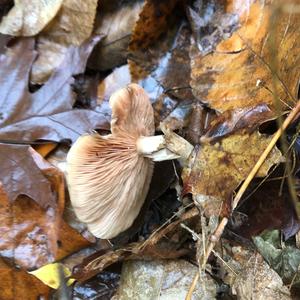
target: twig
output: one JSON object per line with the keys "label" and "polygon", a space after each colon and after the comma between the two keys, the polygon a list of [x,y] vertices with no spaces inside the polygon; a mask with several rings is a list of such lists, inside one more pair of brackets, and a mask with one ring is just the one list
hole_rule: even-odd
{"label": "twig", "polygon": [[199,271],[197,271],[197,272],[190,287],[185,299],[186,300],[191,300],[192,298],[193,293],[195,289],[197,283],[199,279]]}
{"label": "twig", "polygon": [[[299,101],[290,113],[281,126],[274,135],[270,143],[267,148],[266,148],[253,168],[240,188],[233,201],[232,207],[232,211],[235,209],[248,186],[271,151],[282,134],[289,125],[294,119],[300,111],[300,103]],[[204,267],[215,245],[219,240],[228,222],[228,218],[224,217],[221,221],[217,228],[215,232],[211,237],[203,262]]]}

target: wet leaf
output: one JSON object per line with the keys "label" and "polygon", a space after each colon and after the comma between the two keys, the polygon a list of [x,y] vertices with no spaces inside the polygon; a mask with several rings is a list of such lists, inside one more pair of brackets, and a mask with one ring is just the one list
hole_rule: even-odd
{"label": "wet leaf", "polygon": [[[270,17],[276,8],[272,1],[262,3],[258,1],[250,1],[249,7],[238,1],[233,1],[226,6],[226,11],[239,16],[240,28],[229,38],[218,44],[214,52],[203,57],[195,42],[191,50],[192,76],[191,85],[195,96],[201,101],[205,102],[212,108],[222,112],[265,104],[273,108],[274,89],[272,85],[272,72],[270,68],[272,64],[272,57],[276,56],[278,60],[278,70],[274,70],[278,95],[283,109],[293,104],[297,94],[298,84],[296,79],[299,73],[299,41],[300,41],[298,27],[300,15],[291,9],[289,13],[281,11],[276,17],[276,24],[270,26]],[[270,49],[270,33],[275,34],[277,49]]]}
{"label": "wet leaf", "polygon": [[68,139],[75,141],[79,135],[92,129],[97,127],[101,127],[108,122],[103,114],[89,110],[73,109],[74,99],[71,85],[74,80],[72,75],[83,72],[88,55],[99,38],[96,38],[91,41],[86,43],[81,47],[70,47],[63,63],[47,83],[36,92],[31,94],[28,90],[27,83],[28,74],[35,56],[33,51],[34,43],[33,39],[19,39],[12,48],[8,48],[6,54],[1,57],[0,64],[0,82],[2,87],[0,93],[0,105],[1,109],[0,130],[0,139],[7,141],[24,141],[31,142],[37,139],[60,141],[64,139]]}
{"label": "wet leaf", "polygon": [[266,232],[259,236],[253,238],[255,244],[258,250],[271,267],[279,274],[285,283],[299,285],[300,283],[299,269],[300,265],[300,250],[293,246],[289,245],[281,245],[280,238],[280,234],[278,230],[273,230],[275,231]]}
{"label": "wet leaf", "polygon": [[63,0],[39,1],[14,0],[15,4],[11,9],[6,17],[4,17],[0,25],[0,32],[4,34],[18,36],[32,36],[38,34],[55,16],[61,7]]}
{"label": "wet leaf", "polygon": [[105,35],[104,39],[97,45],[92,53],[88,63],[89,68],[103,71],[112,69],[126,63],[128,53],[127,49],[130,41],[133,28],[139,16],[143,3],[142,1],[121,2],[117,0],[113,0],[111,1],[101,1],[99,4],[99,12],[96,17],[94,33],[97,34]]}
{"label": "wet leaf", "polygon": [[[224,138],[216,143],[204,142],[190,158],[190,165],[183,170],[182,178],[183,180],[185,193],[192,193],[195,197],[194,199],[205,209],[207,214],[212,215],[219,215],[222,209],[222,203],[230,200],[233,192],[238,186],[247,176],[272,138],[255,132],[251,134],[241,131]],[[258,172],[257,176],[262,177],[266,176],[270,168],[274,165],[282,161],[282,155],[278,149],[274,148]],[[222,214],[229,212],[225,205],[224,210]],[[212,204],[213,208],[209,208]]]}
{"label": "wet leaf", "polygon": [[32,67],[31,74],[31,80],[36,83],[44,83],[52,75],[54,70],[62,63],[70,47],[82,45],[84,41],[88,39],[92,33],[98,0],[85,1],[69,0],[64,0],[62,6],[56,17],[38,37],[37,42],[37,46],[38,56]]}
{"label": "wet leaf", "polygon": [[130,43],[129,50],[132,51],[144,49],[145,50],[148,46],[152,44],[159,38],[161,34],[165,32],[169,25],[168,23],[168,19],[172,13],[174,8],[179,0],[174,1],[168,0],[169,1],[160,2],[156,0],[146,0],[145,3],[137,21],[134,28]]}
{"label": "wet leaf", "polygon": [[232,229],[236,235],[239,235],[249,239],[260,234],[264,231],[278,229],[282,231],[286,240],[295,235],[300,230],[300,224],[290,199],[287,182],[283,180],[284,175],[282,169],[278,167],[268,180],[262,183],[260,179],[255,180],[249,187],[244,199],[248,199],[238,207],[237,212],[233,214],[234,219],[239,218],[239,216],[243,216],[242,222],[236,222],[233,219]]}
{"label": "wet leaf", "polygon": [[[37,268],[56,259],[59,259],[90,244],[77,232],[69,227],[62,219],[62,214],[64,206],[65,194],[64,178],[62,173],[45,161],[36,153],[34,154],[35,162],[40,169],[42,174],[47,180],[53,194],[52,198],[48,199],[46,194],[39,190],[39,185],[32,182],[31,186],[27,192],[31,189],[40,192],[33,200],[26,196],[20,196],[12,203],[9,201],[8,196],[1,185],[0,196],[0,213],[1,217],[0,228],[0,255],[12,263],[23,268],[28,269]],[[43,208],[36,203],[43,204],[51,200],[50,206]]]}
{"label": "wet leaf", "polygon": [[[39,201],[40,205],[45,208],[49,206],[56,207],[56,198],[51,188],[51,184],[45,176],[39,166],[39,161],[43,160],[30,146],[22,145],[18,145],[0,144],[0,162],[1,166],[0,175],[0,181],[10,201],[14,201],[18,196],[22,194]],[[47,168],[52,168],[49,164]]]}
{"label": "wet leaf", "polygon": [[13,268],[6,264],[3,259],[0,258],[0,270],[1,274],[0,289],[1,293],[0,298],[2,300],[14,300],[18,299],[31,300],[41,298],[48,298],[50,289],[33,276],[29,274],[23,270]]}

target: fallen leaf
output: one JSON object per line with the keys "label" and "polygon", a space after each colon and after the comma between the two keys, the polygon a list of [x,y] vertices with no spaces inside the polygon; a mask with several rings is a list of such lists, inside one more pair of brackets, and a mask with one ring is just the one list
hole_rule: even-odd
{"label": "fallen leaf", "polygon": [[59,67],[68,51],[69,47],[82,45],[83,42],[89,38],[92,32],[97,5],[97,0],[86,1],[68,0],[62,1],[62,6],[58,13],[51,23],[39,35],[37,41],[37,50],[39,54],[32,67],[30,76],[32,81],[40,84],[45,82],[53,73],[56,68]]}
{"label": "fallen leaf", "polygon": [[158,60],[170,46],[169,42],[173,39],[174,34],[177,27],[176,23],[177,15],[173,13],[179,1],[169,1],[160,2],[156,0],[146,0],[132,33],[128,49],[129,53],[129,59],[128,61],[132,78],[134,82],[136,82],[145,77],[148,73],[145,69],[145,64],[149,66],[154,61]]}
{"label": "fallen leaf", "polygon": [[256,254],[246,258],[245,263],[239,273],[235,281],[232,286],[233,294],[237,296],[239,300],[240,299],[246,299],[269,300],[289,300],[293,298],[291,298],[289,289],[285,286],[283,284],[282,280],[274,270],[272,270],[259,254]]}
{"label": "fallen leaf", "polygon": [[253,240],[258,250],[271,267],[279,274],[282,279],[284,283],[288,284],[292,283],[296,285],[300,283],[299,269],[300,263],[300,250],[294,246],[286,244],[281,246],[280,234],[278,230],[273,231],[266,232],[258,236],[254,237]]}
{"label": "fallen leaf", "polygon": [[47,142],[44,143],[32,145],[33,149],[37,152],[43,157],[45,157],[57,147],[57,143]]}
{"label": "fallen leaf", "polygon": [[177,0],[175,1],[169,0],[162,2],[155,0],[146,0],[141,12],[138,20],[135,25],[132,35],[129,47],[129,51],[134,51],[143,49],[144,50],[150,45],[154,43],[160,36],[161,34],[165,32],[169,25],[168,20],[172,13],[174,8],[179,1]]}
{"label": "fallen leaf", "polygon": [[[255,132],[250,134],[244,131],[240,131],[222,139],[218,142],[213,143],[203,142],[190,158],[189,166],[184,169],[182,175],[185,193],[192,193],[196,202],[201,205],[208,215],[219,215],[222,210],[222,205],[224,205],[222,214],[228,213],[228,209],[225,204],[231,200],[232,193],[238,186],[248,175],[262,153],[269,143],[272,137]],[[256,175],[262,177],[266,176],[269,170],[274,164],[278,164],[283,159],[280,151],[276,148],[274,148]]]}
{"label": "fallen leaf", "polygon": [[242,201],[241,205],[238,207],[236,213],[233,213],[234,218],[240,215],[244,216],[244,220],[239,224],[233,223],[230,229],[236,234],[248,239],[249,239],[260,234],[264,231],[277,229],[282,231],[284,235],[284,241],[295,235],[300,229],[300,224],[292,204],[291,201],[287,183],[284,179],[284,172],[281,168],[277,168],[266,181],[262,182],[258,179],[252,182],[243,198],[249,200]]}
{"label": "fallen leaf", "polygon": [[25,141],[29,143],[35,140],[40,139],[56,141],[67,139],[74,141],[83,133],[95,128],[105,127],[109,126],[108,121],[103,113],[97,113],[94,111],[82,109],[73,109],[74,99],[71,85],[74,81],[72,75],[80,73],[84,70],[87,58],[93,47],[100,37],[93,39],[79,47],[70,47],[64,61],[44,86],[34,93],[28,91],[27,82],[28,74],[35,56],[33,51],[34,45],[34,41],[29,38],[19,39],[12,48],[8,48],[6,53],[0,58],[0,81],[1,85],[0,98],[0,106],[6,109],[1,110],[0,129],[0,141]]}
{"label": "fallen leaf", "polygon": [[[39,154],[33,152],[34,163],[37,165],[52,194],[52,198],[47,198],[49,197],[45,192],[41,192],[40,187],[38,182],[31,181],[31,186],[28,188],[27,193],[33,190],[34,201],[30,198],[26,196],[18,196],[12,204],[9,200],[8,196],[1,185],[0,194],[0,213],[1,217],[0,228],[0,255],[10,261],[15,265],[20,266],[25,269],[30,269],[37,268],[56,259],[60,259],[73,252],[89,245],[89,242],[84,239],[78,232],[70,228],[62,219],[65,197],[65,190],[63,174],[44,160]],[[37,204],[44,205],[44,209]],[[47,201],[51,203],[46,207]],[[31,173],[29,170],[27,176]]]}
{"label": "fallen leaf", "polygon": [[268,105],[262,104],[254,107],[240,108],[229,110],[219,115],[210,122],[203,138],[210,140],[217,140],[228,135],[243,129],[246,129],[250,132],[256,129],[263,123],[268,120],[273,119],[273,112]]}
{"label": "fallen leaf", "polygon": [[0,258],[0,271],[1,275],[0,286],[0,292],[1,290],[0,299],[3,300],[14,300],[18,299],[29,300],[43,298],[47,299],[49,297],[50,289],[33,276],[29,274],[23,270],[13,268],[6,264],[3,259]]}
{"label": "fallen leaf", "polygon": [[16,36],[33,36],[37,34],[54,18],[61,7],[64,0],[39,1],[23,0],[15,0],[15,5],[12,7],[7,16],[5,16],[0,24],[0,32],[4,34]]}
{"label": "fallen leaf", "polygon": [[130,41],[133,28],[139,16],[143,3],[142,1],[132,2],[121,2],[117,0],[110,1],[103,1],[99,3],[99,12],[96,17],[94,33],[103,35],[105,36],[101,42],[94,49],[88,62],[88,67],[101,71],[110,70],[123,64],[126,63],[128,53],[127,49]]}
{"label": "fallen leaf", "polygon": [[[59,263],[51,263],[53,264],[49,264],[45,265],[38,269],[27,273],[33,275],[40,280],[45,284],[50,287],[54,289],[58,289],[61,284],[60,279],[59,267],[60,268],[62,268],[65,277],[69,277],[71,274],[71,272],[68,268],[63,265]],[[69,278],[66,283],[67,285],[71,285],[75,280],[76,279]]]}
{"label": "fallen leaf", "polygon": [[[51,185],[49,181],[44,175],[42,171],[39,167],[35,159],[39,159],[30,146],[22,145],[18,145],[0,144],[0,162],[1,166],[0,175],[0,182],[10,201],[14,201],[18,196],[22,194],[34,199],[38,199],[40,205],[45,208],[49,206],[56,207],[56,198],[51,188]],[[40,197],[42,193],[43,197]]]}
{"label": "fallen leaf", "polygon": [[[276,56],[278,69],[273,71],[275,75],[277,94],[283,109],[294,105],[298,90],[298,84],[297,77],[300,71],[299,56],[299,31],[297,30],[300,16],[291,9],[291,14],[281,10],[273,27],[270,21],[271,14],[276,10],[276,5],[271,1],[262,2],[258,1],[252,1],[247,5],[243,5],[237,0],[227,5],[226,11],[239,15],[240,28],[229,38],[218,44],[215,52],[203,56],[196,46],[195,41],[191,51],[192,76],[191,85],[195,96],[201,101],[220,112],[245,108],[264,104],[269,105],[275,113],[273,102],[274,98],[274,89],[272,83],[272,57]],[[270,40],[272,33],[276,41],[276,49],[270,48]]]}

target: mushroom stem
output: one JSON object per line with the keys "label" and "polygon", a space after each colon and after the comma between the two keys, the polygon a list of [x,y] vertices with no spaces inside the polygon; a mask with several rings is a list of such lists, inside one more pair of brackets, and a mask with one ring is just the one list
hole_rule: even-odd
{"label": "mushroom stem", "polygon": [[156,136],[152,136],[140,137],[137,141],[137,149],[139,153],[143,154],[143,156],[150,158],[154,161],[159,161],[176,159],[180,157],[180,156],[171,151],[167,148],[166,140],[164,135],[160,135]]}

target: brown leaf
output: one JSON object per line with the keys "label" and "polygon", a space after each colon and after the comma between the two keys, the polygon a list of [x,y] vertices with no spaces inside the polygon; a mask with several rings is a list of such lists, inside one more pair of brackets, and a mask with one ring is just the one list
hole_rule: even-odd
{"label": "brown leaf", "polygon": [[89,68],[103,71],[112,69],[126,63],[128,53],[127,49],[130,41],[132,31],[141,10],[143,3],[139,1],[135,2],[121,2],[118,0],[113,0],[109,1],[103,1],[99,2],[99,12],[96,17],[94,33],[97,34],[105,35],[104,39],[94,49],[88,62],[88,66]]}
{"label": "brown leaf", "polygon": [[39,280],[34,276],[29,274],[23,270],[13,268],[7,265],[4,260],[0,258],[0,274],[1,272],[0,291],[1,291],[0,298],[2,300],[13,300],[20,299],[25,300],[44,299],[48,299],[50,288],[45,285]]}
{"label": "brown leaf", "polygon": [[[0,144],[0,162],[1,166],[0,173],[1,183],[10,201],[14,201],[18,196],[22,194],[32,198],[33,199],[38,199],[41,206],[45,208],[49,206],[56,207],[56,197],[51,189],[51,185],[47,178],[43,174],[38,164],[37,160],[41,161],[43,159],[28,146],[22,145],[18,145]],[[52,166],[48,165],[48,169]],[[43,197],[39,196],[43,195]]]}
{"label": "brown leaf", "polygon": [[0,25],[0,32],[4,34],[16,36],[33,36],[39,33],[55,16],[59,10],[64,0],[39,1],[25,0],[15,0],[15,5],[11,9],[6,17],[4,17]]}
{"label": "brown leaf", "polygon": [[252,255],[244,258],[243,268],[240,270],[239,275],[236,279],[232,286],[233,294],[237,296],[239,300],[240,299],[246,299],[250,296],[252,299],[263,300],[288,300],[292,299],[290,296],[290,290],[283,284],[282,280],[278,274],[273,270],[263,258],[260,254]]}
{"label": "brown leaf", "polygon": [[[203,207],[208,215],[219,215],[222,210],[222,205],[231,200],[232,193],[237,187],[247,176],[272,138],[256,132],[250,134],[246,132],[241,131],[224,138],[213,144],[208,142],[202,143],[198,151],[193,154],[190,159],[190,165],[183,170],[182,177],[184,185],[184,193],[193,193],[195,201]],[[270,154],[258,172],[257,176],[262,177],[266,176],[270,168],[274,165],[282,161],[282,156],[279,150],[275,147]],[[225,210],[221,214],[227,214],[229,209],[225,205]]]}
{"label": "brown leaf", "polygon": [[226,111],[212,120],[209,125],[205,134],[205,138],[211,140],[217,140],[223,137],[243,129],[247,129],[249,132],[253,131],[259,127],[263,123],[267,120],[271,120],[273,117],[273,112],[267,104],[261,104],[254,107],[238,108],[231,110]]}
{"label": "brown leaf", "polygon": [[288,186],[284,179],[284,173],[279,167],[279,172],[274,173],[268,181],[262,183],[260,180],[251,184],[245,197],[249,201],[244,201],[239,207],[234,217],[237,219],[241,216],[245,216],[243,222],[233,222],[231,226],[231,230],[244,238],[251,239],[251,237],[260,235],[263,231],[268,230],[280,229],[283,232],[285,241],[295,234],[300,230],[300,222],[297,218],[295,211],[291,202]]}
{"label": "brown leaf", "polygon": [[28,142],[40,139],[59,141],[65,139],[70,139],[74,141],[83,133],[97,127],[103,127],[108,126],[108,121],[104,114],[95,112],[90,110],[77,109],[73,109],[74,99],[71,85],[74,81],[72,75],[80,73],[84,70],[87,58],[93,47],[99,39],[99,37],[82,45],[81,47],[70,47],[64,61],[45,85],[36,92],[31,94],[28,90],[27,83],[28,74],[35,56],[33,51],[34,45],[34,40],[27,38],[18,40],[12,48],[8,48],[6,53],[0,62],[0,82],[1,86],[0,95],[0,106],[4,108],[1,113],[0,126],[0,139],[8,141],[24,141]]}
{"label": "brown leaf", "polygon": [[[194,44],[191,50],[192,68],[192,76],[191,85],[195,96],[200,100],[206,103],[212,108],[222,112],[261,105],[268,105],[273,108],[274,89],[272,83],[272,57],[276,57],[278,61],[278,70],[273,70],[275,74],[277,91],[281,104],[285,108],[294,103],[298,89],[298,83],[296,79],[300,71],[299,54],[300,41],[298,28],[300,15],[292,12],[288,13],[282,10],[276,17],[276,22],[273,26],[270,22],[270,16],[276,7],[273,1],[262,2],[258,1],[250,1],[249,6],[243,5],[238,1],[233,1],[227,8],[227,11],[240,16],[240,28],[228,39],[218,44],[215,52],[203,56]],[[275,34],[277,49],[270,48],[270,39]]]}
{"label": "brown leaf", "polygon": [[93,28],[97,5],[98,0],[85,1],[67,0],[62,2],[62,7],[52,22],[39,34],[37,41],[37,50],[39,55],[33,65],[30,76],[32,81],[36,83],[44,83],[52,75],[54,71],[62,62],[70,47],[75,46],[80,46],[84,41],[90,37]]}
{"label": "brown leaf", "polygon": [[129,51],[134,51],[138,50],[145,49],[159,38],[161,34],[165,32],[169,25],[168,22],[168,18],[172,13],[174,8],[178,2],[178,0],[175,1],[169,0],[161,2],[156,0],[146,0],[142,10],[137,21],[133,31],[129,47]]}
{"label": "brown leaf", "polygon": [[44,83],[50,77],[53,72],[62,62],[68,51],[68,48],[72,46],[80,46],[85,40],[89,38],[92,32],[97,5],[97,0],[86,1],[70,0],[64,0],[62,6],[56,17],[38,37],[37,44],[37,49],[39,56],[32,66],[31,75],[31,80],[36,83]]}
{"label": "brown leaf", "polygon": [[178,16],[172,13],[179,1],[169,1],[160,2],[156,0],[146,0],[132,33],[129,45],[129,64],[131,76],[133,81],[136,82],[141,79],[146,77],[150,70],[145,69],[145,64],[149,69],[152,64],[153,66],[153,61],[157,61],[167,51],[170,46],[170,40],[173,39],[175,31],[173,30],[177,28],[176,21]]}
{"label": "brown leaf", "polygon": [[[89,242],[69,226],[62,220],[62,214],[64,207],[65,190],[63,174],[40,157],[39,166],[43,170],[43,174],[49,181],[48,183],[53,191],[54,199],[55,203],[45,209],[37,204],[49,200],[37,184],[30,188],[39,191],[34,203],[28,196],[19,196],[12,204],[9,199],[2,187],[0,191],[0,216],[1,214],[0,231],[1,238],[0,243],[0,255],[13,263],[26,269],[31,269],[40,267],[45,264],[64,257],[69,254],[82,248],[89,245]],[[30,182],[34,185],[36,183]]]}

